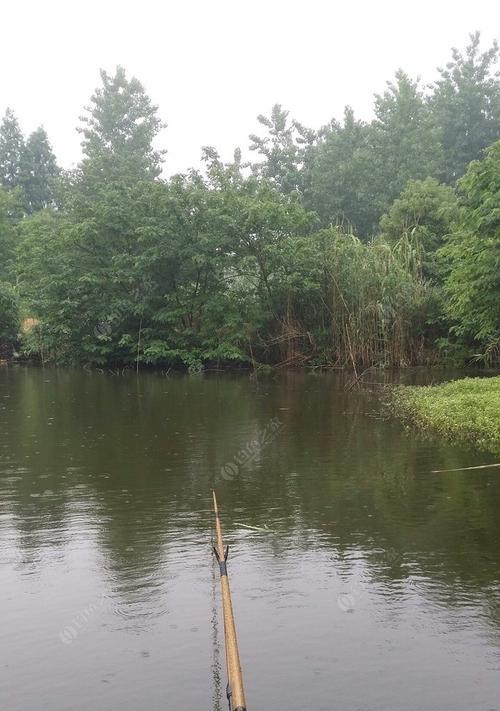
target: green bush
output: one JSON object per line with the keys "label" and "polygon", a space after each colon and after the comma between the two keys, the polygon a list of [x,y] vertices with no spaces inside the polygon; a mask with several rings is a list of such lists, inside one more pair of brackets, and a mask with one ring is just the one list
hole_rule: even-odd
{"label": "green bush", "polygon": [[392,394],[392,405],[396,413],[408,421],[414,422],[422,429],[437,433],[457,442],[467,442],[481,448],[500,453],[500,376],[488,378],[467,378],[435,386],[420,387],[416,386],[395,388]]}

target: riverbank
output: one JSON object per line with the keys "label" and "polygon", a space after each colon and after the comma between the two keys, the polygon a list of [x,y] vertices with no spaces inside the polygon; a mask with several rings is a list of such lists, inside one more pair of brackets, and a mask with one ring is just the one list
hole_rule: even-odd
{"label": "riverbank", "polygon": [[391,394],[391,407],[395,414],[408,423],[413,423],[423,430],[437,433],[455,442],[468,442],[482,449],[500,453],[500,376],[479,378],[467,378],[438,385],[424,386],[402,386],[394,388]]}

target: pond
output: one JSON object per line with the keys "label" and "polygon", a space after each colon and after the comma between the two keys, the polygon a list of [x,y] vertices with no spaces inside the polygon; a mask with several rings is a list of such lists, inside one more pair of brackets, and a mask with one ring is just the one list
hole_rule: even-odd
{"label": "pond", "polygon": [[3,367],[0,371],[0,599],[2,618],[0,656],[0,708],[12,711],[185,711],[226,709],[226,680],[218,572],[211,554],[213,531],[211,488],[216,487],[226,543],[230,544],[229,569],[249,711],[267,708],[325,711],[500,711],[500,470],[432,472],[494,462],[491,455],[425,438],[382,416],[378,393],[346,389],[343,375],[286,374],[257,379],[244,375],[216,374],[186,377],[149,374],[118,377],[82,371]]}

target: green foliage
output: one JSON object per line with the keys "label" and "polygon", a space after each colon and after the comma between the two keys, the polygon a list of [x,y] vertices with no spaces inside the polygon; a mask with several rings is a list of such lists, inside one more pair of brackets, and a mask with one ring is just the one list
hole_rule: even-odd
{"label": "green foliage", "polygon": [[500,376],[491,378],[467,378],[436,386],[414,387],[397,387],[392,394],[392,405],[396,412],[405,419],[430,432],[435,432],[452,440],[460,442],[469,442],[478,447],[500,453]]}
{"label": "green foliage", "polygon": [[91,99],[91,104],[82,120],[83,126],[79,129],[83,137],[82,145],[84,156],[81,166],[82,178],[92,185],[115,179],[144,180],[153,179],[159,175],[161,170],[162,153],[154,148],[153,141],[164,125],[157,115],[157,107],[153,105],[140,82],[136,78],[127,79],[125,71],[122,67],[117,67],[114,77],[101,70],[102,87],[96,90]]}
{"label": "green foliage", "polygon": [[[214,364],[328,365],[358,367],[416,364],[432,361],[437,351],[464,355],[473,341],[492,360],[500,343],[498,261],[498,143],[481,163],[472,164],[460,185],[460,206],[453,190],[437,180],[463,169],[468,152],[457,154],[459,126],[466,130],[466,149],[474,158],[498,127],[497,100],[498,82],[493,70],[496,48],[479,57],[476,38],[465,59],[457,54],[430,97],[401,70],[375,102],[372,122],[361,122],[347,107],[342,125],[334,120],[318,132],[303,127],[277,104],[269,117],[258,116],[264,135],[251,135],[251,148],[260,158],[254,165],[243,163],[239,149],[228,164],[210,147],[203,150],[204,169],[166,179],[161,178],[162,152],[156,146],[163,124],[140,82],[118,67],[113,76],[101,71],[102,84],[92,96],[81,126],[83,158],[77,169],[61,177],[44,130],[39,128],[25,141],[12,111],[7,113],[0,130],[0,178],[5,188],[0,193],[0,282],[4,332],[13,333],[18,301],[25,321],[24,350],[59,363],[170,365],[194,372]],[[481,122],[473,113],[473,96],[480,102]],[[478,142],[470,140],[469,132],[477,130]]]}
{"label": "green foliage", "polygon": [[440,184],[433,177],[418,181],[409,181],[405,189],[382,218],[380,224],[382,238],[393,245],[410,245],[414,252],[415,265],[423,277],[437,281],[439,277],[435,254],[443,244],[446,237],[451,233],[458,218],[458,203],[455,193],[450,187]]}
{"label": "green foliage", "polygon": [[19,192],[7,190],[0,188],[0,279],[7,279],[11,270],[11,262],[13,254],[13,249],[15,245],[15,227],[21,216],[21,202]]}
{"label": "green foliage", "polygon": [[373,149],[370,138],[370,129],[368,125],[355,119],[353,112],[350,108],[346,107],[343,126],[333,122],[322,131],[321,140],[317,148],[311,173],[311,186],[306,198],[306,204],[316,211],[325,225],[333,224],[353,229],[358,235],[367,236],[372,232],[384,205],[384,200],[377,190],[376,179],[373,172]]}
{"label": "green foliage", "polygon": [[306,128],[296,121],[288,121],[289,112],[285,110],[277,103],[272,109],[271,116],[267,117],[263,115],[258,116],[259,123],[267,129],[268,136],[260,137],[254,134],[250,135],[250,150],[255,151],[263,157],[263,161],[253,166],[256,174],[274,181],[281,191],[285,193],[297,191],[303,195],[307,187],[308,175],[307,169],[309,166],[312,154],[312,148],[316,139],[316,132]]}
{"label": "green foliage", "polygon": [[31,313],[42,321],[43,352],[59,361],[166,363],[191,367],[211,361],[248,361],[249,321],[254,329],[263,315],[274,308],[276,296],[275,277],[277,243],[287,240],[287,233],[305,219],[302,208],[282,196],[276,189],[255,179],[230,178],[235,166],[226,168],[213,161],[208,184],[198,176],[174,179],[169,185],[148,180],[120,190],[117,183],[101,194],[87,220],[68,220],[54,213],[42,213],[23,223],[24,238],[20,249],[21,285]]}
{"label": "green foliage", "polygon": [[21,182],[24,192],[27,212],[32,213],[52,205],[55,199],[55,182],[60,173],[57,163],[46,133],[42,126],[40,127],[29,136],[24,149],[22,167],[22,177]]}
{"label": "green foliage", "polygon": [[472,162],[466,174],[459,184],[461,195],[461,209],[457,227],[441,252],[449,267],[449,274],[445,284],[448,314],[455,321],[454,332],[472,340],[484,348],[500,339],[500,140],[487,150],[484,160]]}
{"label": "green foliage", "polygon": [[453,183],[465,173],[468,164],[472,161],[480,158],[484,149],[500,138],[500,86],[496,69],[499,53],[498,45],[496,40],[490,49],[480,53],[480,34],[476,33],[470,36],[470,43],[463,54],[456,49],[452,50],[453,60],[440,70],[440,78],[435,85],[431,105],[435,124],[439,131],[445,159],[443,177],[448,183]]}
{"label": "green foliage", "polygon": [[455,367],[463,367],[464,363],[469,363],[473,359],[474,355],[469,346],[463,342],[451,337],[438,337],[435,342],[439,357],[440,363],[446,366]]}
{"label": "green foliage", "polygon": [[0,281],[0,351],[3,344],[15,342],[19,329],[19,323],[18,306],[14,290],[11,284]]}
{"label": "green foliage", "polygon": [[351,109],[347,106],[342,127],[334,122],[322,132],[322,138],[317,147],[311,173],[311,185],[308,204],[319,213],[324,223],[348,224],[362,237],[373,235],[381,216],[402,191],[409,180],[416,180],[439,175],[442,163],[442,151],[429,106],[417,82],[412,81],[404,72],[398,71],[395,83],[389,82],[385,93],[375,97],[375,118],[369,125],[356,120]]}
{"label": "green foliage", "polygon": [[18,304],[15,290],[13,284],[14,278],[14,266],[13,261],[16,238],[16,225],[20,217],[21,209],[19,194],[15,191],[10,191],[0,188],[0,345],[13,342],[17,335],[19,328]]}
{"label": "green foliage", "polygon": [[425,361],[427,357],[426,324],[433,306],[433,294],[408,267],[397,250],[382,242],[366,244],[351,235],[345,235],[335,232],[326,235],[325,272],[325,290],[322,300],[327,310],[328,337],[336,364],[367,367],[372,365],[387,366],[391,365],[402,366]]}
{"label": "green foliage", "polygon": [[160,240],[153,251],[155,257],[161,252],[164,229],[164,185],[154,180],[160,169],[160,155],[151,145],[162,124],[138,80],[126,78],[123,69],[118,68],[113,78],[102,72],[103,87],[94,94],[88,116],[83,119],[84,158],[80,167],[69,179],[63,192],[64,213],[42,212],[22,224],[22,242],[19,248],[19,278],[28,313],[40,322],[30,335],[30,349],[38,342],[44,358],[64,362],[104,363],[109,361],[126,362],[139,359],[144,337],[148,334],[147,309],[158,296],[151,284],[160,289],[149,270],[157,266],[154,261],[149,265],[145,259],[152,240]]}
{"label": "green foliage", "polygon": [[14,113],[11,109],[7,109],[0,125],[0,185],[8,189],[13,189],[20,186],[22,182],[23,166],[23,158],[25,147],[24,138]]}
{"label": "green foliage", "polygon": [[[55,353],[59,362],[73,362],[78,360],[82,353],[80,339],[84,334],[84,316],[83,309],[85,300],[82,294],[82,286],[76,277],[76,269],[78,262],[78,255],[68,248],[69,237],[64,228],[68,226],[66,218],[54,211],[47,210],[38,213],[22,222],[20,229],[20,240],[17,247],[18,281],[20,291],[22,295],[25,314],[38,323],[25,334],[25,349],[28,353],[39,352],[44,360]],[[95,302],[100,298],[96,293]]]}
{"label": "green foliage", "polygon": [[438,132],[434,125],[430,109],[418,82],[412,80],[401,70],[396,73],[396,82],[388,82],[388,87],[384,94],[375,97],[375,119],[372,125],[372,138],[374,150],[374,164],[372,168],[376,173],[377,180],[383,188],[386,207],[400,194],[409,180],[415,180],[436,177],[441,170],[442,152]]}
{"label": "green foliage", "polygon": [[27,213],[31,213],[53,204],[55,180],[60,172],[46,133],[44,129],[40,127],[30,135],[26,142],[18,122],[12,110],[7,110],[0,126],[0,185],[7,189],[18,191],[18,195],[22,197],[23,208]]}

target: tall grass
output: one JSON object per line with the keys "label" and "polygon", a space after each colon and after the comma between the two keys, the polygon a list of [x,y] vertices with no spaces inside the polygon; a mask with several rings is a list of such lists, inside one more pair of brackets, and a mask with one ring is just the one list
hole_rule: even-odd
{"label": "tall grass", "polygon": [[330,308],[333,351],[337,360],[367,367],[374,364],[402,366],[421,361],[424,356],[423,320],[426,302],[426,290],[418,275],[404,263],[394,248],[382,243],[364,244],[353,236],[337,238],[330,247],[327,257],[327,273],[331,279],[327,302]]}
{"label": "tall grass", "polygon": [[427,324],[432,310],[433,297],[432,290],[422,278],[420,255],[417,247],[409,239],[392,246],[380,241],[364,243],[354,236],[335,230],[326,230],[315,236],[317,250],[315,266],[311,269],[310,280],[316,285],[289,295],[279,323],[275,324],[275,333],[269,343],[282,346],[279,355],[283,363],[300,363],[309,360],[338,367],[366,368],[370,366],[404,366],[426,362],[433,356],[424,335],[429,329]]}

